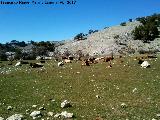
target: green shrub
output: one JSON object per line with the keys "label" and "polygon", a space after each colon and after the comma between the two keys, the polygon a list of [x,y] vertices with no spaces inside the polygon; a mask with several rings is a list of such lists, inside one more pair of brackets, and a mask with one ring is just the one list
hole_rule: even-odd
{"label": "green shrub", "polygon": [[115,35],[114,38],[114,39],[118,39],[120,36],[119,35]]}
{"label": "green shrub", "polygon": [[123,26],[126,26],[126,22],[123,22],[119,25]]}
{"label": "green shrub", "polygon": [[158,28],[157,28],[159,25],[160,19],[160,15],[158,14],[153,14],[155,15],[145,17],[137,18],[136,19],[136,20],[141,22],[143,24],[135,28],[136,29],[132,31],[132,33],[134,37],[135,40],[142,40],[144,42],[149,42],[153,40],[157,37],[158,37],[159,33]]}

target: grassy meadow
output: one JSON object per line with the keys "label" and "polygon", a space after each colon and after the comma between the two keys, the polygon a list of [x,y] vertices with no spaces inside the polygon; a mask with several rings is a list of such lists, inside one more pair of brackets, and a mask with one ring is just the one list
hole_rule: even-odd
{"label": "grassy meadow", "polygon": [[[74,113],[74,120],[152,120],[153,118],[157,120],[160,119],[156,114],[160,114],[160,56],[156,59],[152,59],[148,60],[151,65],[151,68],[141,68],[137,61],[134,60],[135,57],[124,57],[120,59],[125,62],[120,63],[118,58],[113,60],[112,64],[112,68],[107,68],[108,64],[103,62],[91,65],[91,66],[81,66],[81,62],[74,62],[66,64],[62,67],[58,67],[56,62],[53,60],[49,60],[44,63],[44,68],[30,68],[29,65],[24,65],[15,67],[16,60],[13,65],[8,65],[8,62],[4,61],[0,62],[0,117],[7,118],[12,115],[18,113],[24,115],[25,119],[32,120],[32,117],[29,116],[30,113],[35,110],[39,110],[39,107],[45,106],[46,110],[41,110],[43,116],[37,120],[45,119],[54,120],[56,119],[53,117],[48,117],[47,113],[51,111],[54,112],[54,115],[63,111]],[[66,108],[61,108],[60,105],[65,99],[71,102],[72,107]],[[11,110],[7,110],[8,105],[14,108]],[[120,105],[125,102],[126,106],[124,108]],[[37,105],[37,107],[33,109],[32,105]]]}

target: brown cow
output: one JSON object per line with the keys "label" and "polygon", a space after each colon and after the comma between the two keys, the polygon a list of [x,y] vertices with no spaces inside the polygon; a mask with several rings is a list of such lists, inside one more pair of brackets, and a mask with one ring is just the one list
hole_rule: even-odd
{"label": "brown cow", "polygon": [[93,58],[89,58],[88,61],[90,63],[95,63],[95,59],[97,58],[91,57]]}
{"label": "brown cow", "polygon": [[108,62],[114,59],[112,56],[108,56],[110,57],[105,57],[104,60],[104,62]]}
{"label": "brown cow", "polygon": [[90,66],[89,61],[85,59],[86,60],[82,60],[82,62],[81,66]]}

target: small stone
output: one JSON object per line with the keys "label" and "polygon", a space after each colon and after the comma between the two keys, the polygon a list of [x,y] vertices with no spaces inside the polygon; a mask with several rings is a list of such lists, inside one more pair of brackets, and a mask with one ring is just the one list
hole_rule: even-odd
{"label": "small stone", "polygon": [[126,108],[128,106],[124,103],[122,103],[121,106],[122,108]]}
{"label": "small stone", "polygon": [[4,120],[4,118],[0,117],[0,120]]}
{"label": "small stone", "polygon": [[32,105],[32,108],[36,108],[38,106],[36,105]]}
{"label": "small stone", "polygon": [[132,91],[133,93],[137,91],[137,88],[134,88]]}
{"label": "small stone", "polygon": [[61,108],[71,107],[69,106],[71,106],[69,101],[65,100],[61,103]]}
{"label": "small stone", "polygon": [[29,114],[30,109],[27,109],[26,112],[26,114]]}
{"label": "small stone", "polygon": [[39,110],[47,110],[43,107],[40,107]]}
{"label": "small stone", "polygon": [[56,113],[58,114],[54,115],[54,118],[60,118],[61,114],[60,113]]}
{"label": "small stone", "polygon": [[23,119],[23,115],[19,114],[14,114],[16,115],[13,115],[6,119],[7,120],[22,120]]}
{"label": "small stone", "polygon": [[158,120],[154,118],[153,118],[152,120]]}
{"label": "small stone", "polygon": [[61,116],[65,118],[72,118],[73,117],[73,113],[69,113],[66,111],[65,111],[61,113]]}
{"label": "small stone", "polygon": [[53,112],[48,112],[47,115],[49,116],[53,116]]}
{"label": "small stone", "polygon": [[51,102],[55,102],[55,99],[54,99],[52,100],[51,101]]}
{"label": "small stone", "polygon": [[40,111],[33,111],[30,115],[33,119],[40,118],[42,115]]}
{"label": "small stone", "polygon": [[96,95],[96,98],[100,98],[100,96],[98,95]]}
{"label": "small stone", "polygon": [[8,110],[12,110],[13,109],[12,106],[8,106],[7,109]]}
{"label": "small stone", "polygon": [[158,116],[156,117],[160,117],[160,113],[156,115]]}

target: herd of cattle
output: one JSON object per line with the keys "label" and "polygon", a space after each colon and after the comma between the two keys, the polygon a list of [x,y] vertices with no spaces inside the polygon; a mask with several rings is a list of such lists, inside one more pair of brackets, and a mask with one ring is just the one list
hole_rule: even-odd
{"label": "herd of cattle", "polygon": [[[101,62],[106,62],[108,63],[108,67],[111,68],[112,66],[112,62],[115,58],[112,56],[108,56],[104,57],[92,57],[84,58],[80,58],[76,60],[75,59],[71,59],[64,57],[62,57],[61,61],[58,62],[58,67],[65,65],[63,64],[72,63],[74,61],[81,61],[81,66],[90,66],[91,64],[95,64]],[[144,68],[150,67],[150,65],[148,61],[145,60],[152,58],[156,58],[156,55],[140,55],[142,56],[138,56],[134,57],[134,60],[137,60],[137,63],[142,65],[140,66]],[[45,60],[40,60],[40,62],[38,63],[31,63],[23,61],[21,61],[17,62],[15,66],[21,66],[23,64],[28,64],[31,66],[29,67],[36,68],[43,67],[44,64],[42,63],[45,63]],[[124,61],[123,57],[125,56],[120,55],[118,56],[116,56],[116,59],[120,62],[118,63],[123,63]]]}
{"label": "herd of cattle", "polygon": [[[90,66],[91,64],[95,64],[101,62],[105,62],[109,63],[108,66],[108,68],[111,68],[112,66],[112,60],[115,58],[112,56],[108,56],[104,57],[100,57],[94,58],[96,57],[90,57],[87,59],[79,59],[81,62],[81,66]],[[156,55],[150,55],[146,54],[141,56],[137,56],[133,59],[136,60],[137,60],[139,65],[140,63],[142,68],[146,68],[150,67],[150,65],[148,61],[147,60],[147,59],[156,58],[157,58]],[[67,59],[64,59],[64,61],[58,62],[58,66],[63,66],[65,62],[66,63],[71,63],[71,60]],[[120,55],[116,58],[119,62],[119,63],[123,63],[124,62],[123,57],[124,56]]]}

